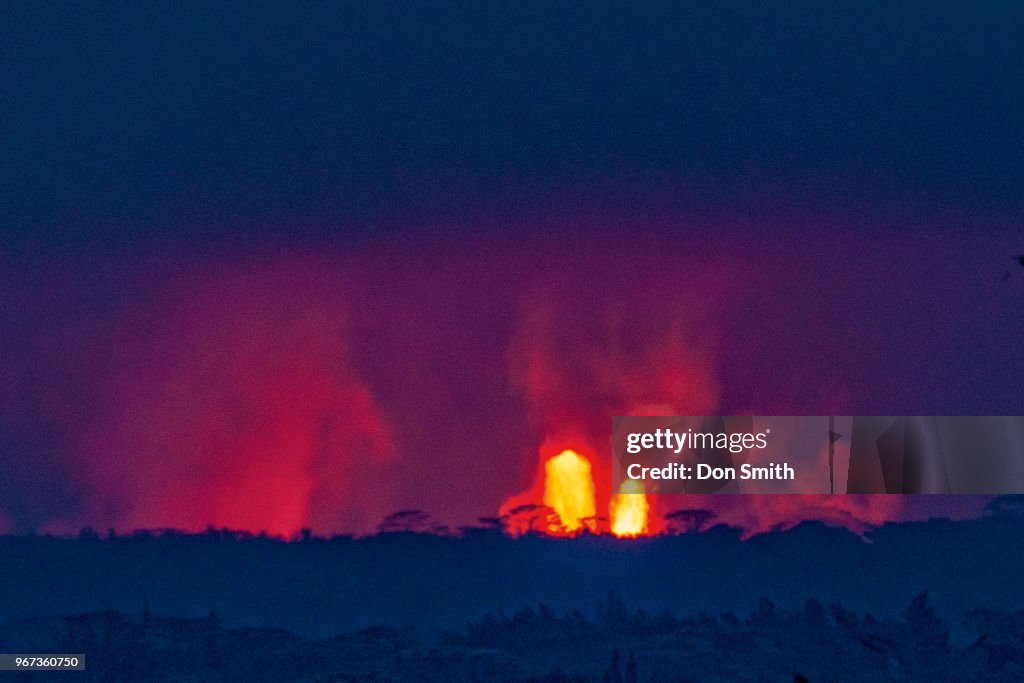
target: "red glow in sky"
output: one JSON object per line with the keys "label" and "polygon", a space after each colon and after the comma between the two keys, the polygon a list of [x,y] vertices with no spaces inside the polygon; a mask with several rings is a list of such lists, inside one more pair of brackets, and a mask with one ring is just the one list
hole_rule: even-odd
{"label": "red glow in sky", "polygon": [[[738,223],[722,230],[670,231],[662,218],[657,232],[577,231],[572,239],[530,235],[511,247],[498,237],[457,237],[400,248],[321,249],[319,255],[259,249],[245,257],[232,250],[204,255],[153,253],[122,269],[114,256],[96,255],[90,270],[54,266],[13,279],[2,301],[4,320],[0,434],[9,452],[24,453],[26,466],[8,466],[0,522],[8,529],[49,529],[171,527],[198,530],[211,525],[286,534],[308,527],[319,533],[372,531],[385,515],[400,509],[422,509],[448,524],[470,524],[514,501],[541,502],[538,468],[553,448],[574,448],[592,463],[597,514],[608,514],[608,427],[614,414],[880,414],[957,413],[991,398],[965,396],[964,372],[985,373],[1018,351],[987,333],[1001,316],[1000,294],[974,275],[992,251],[953,234],[921,240],[832,230],[829,245],[816,241],[814,220],[798,219],[785,243],[757,244],[761,227]],[[651,531],[671,509],[708,505],[725,521],[758,531],[810,517],[853,527],[938,511],[970,515],[980,503],[746,496],[739,500],[651,500]],[[59,471],[61,484],[46,490],[32,483],[34,471]],[[877,260],[878,245],[887,255],[904,260],[899,270]]]}

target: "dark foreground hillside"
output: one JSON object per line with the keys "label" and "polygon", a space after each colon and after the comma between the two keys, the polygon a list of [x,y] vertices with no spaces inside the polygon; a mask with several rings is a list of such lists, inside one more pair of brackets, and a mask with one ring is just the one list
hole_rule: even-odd
{"label": "dark foreground hillside", "polygon": [[[946,624],[930,607],[925,592],[915,597],[897,619],[881,619],[810,599],[800,610],[782,610],[766,599],[744,620],[730,612],[679,619],[669,611],[653,614],[628,609],[618,596],[609,595],[591,616],[579,611],[558,615],[546,606],[518,611],[510,616],[491,615],[438,638],[423,638],[410,628],[374,627],[325,639],[307,639],[279,629],[225,628],[214,613],[203,619],[161,618],[147,612],[131,617],[113,611],[58,618],[9,621],[0,631],[0,648],[7,651],[86,653],[87,672],[62,674],[82,681],[361,681],[556,683],[580,682],[619,683],[702,681],[963,681],[972,680],[1019,681],[1024,674],[1024,612],[1008,613],[980,610],[963,615],[962,622],[975,633],[970,644],[950,646]],[[22,674],[43,680],[53,674]]]}
{"label": "dark foreground hillside", "polygon": [[591,609],[612,591],[632,607],[654,615],[667,609],[677,614],[751,613],[764,595],[785,609],[801,609],[807,599],[847,605],[886,618],[897,616],[911,597],[927,589],[937,614],[949,620],[971,609],[1024,610],[1020,578],[1024,573],[1024,517],[1005,507],[979,520],[890,524],[861,537],[847,531],[810,523],[741,541],[739,532],[728,528],[626,541],[601,535],[562,539],[538,537],[510,538],[492,530],[473,530],[458,538],[410,533],[389,533],[367,538],[304,539],[292,542],[220,532],[192,535],[170,533],[107,537],[86,534],[77,539],[36,536],[0,537],[0,619],[116,611],[137,616],[147,604],[153,613],[201,619],[214,610],[227,628],[266,627],[285,629],[304,637],[321,638],[373,626],[416,627],[420,634],[436,635],[489,613],[510,613],[544,603],[557,613]]}

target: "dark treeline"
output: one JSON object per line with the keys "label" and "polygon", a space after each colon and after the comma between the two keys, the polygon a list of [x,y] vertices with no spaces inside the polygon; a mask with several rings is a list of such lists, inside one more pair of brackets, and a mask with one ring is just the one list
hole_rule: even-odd
{"label": "dark treeline", "polygon": [[454,629],[483,614],[545,603],[559,613],[591,608],[600,597],[613,590],[635,607],[654,614],[668,608],[678,614],[735,612],[748,615],[767,594],[782,608],[797,609],[809,598],[855,606],[881,616],[894,617],[911,595],[928,588],[937,612],[947,619],[973,608],[1024,609],[1020,580],[1024,573],[1024,520],[1015,509],[994,510],[988,517],[965,521],[936,520],[885,525],[862,536],[814,522],[742,541],[739,530],[718,526],[699,532],[626,540],[587,534],[573,538],[509,537],[496,528],[468,530],[459,537],[399,531],[362,538],[309,536],[292,541],[220,531],[198,534],[148,532],[127,536],[84,534],[77,539],[42,536],[0,536],[0,619],[116,610],[134,615],[147,603],[155,613],[202,617],[214,609],[228,627],[276,627],[307,637],[324,637],[375,625],[416,626],[422,634]]}
{"label": "dark treeline", "polygon": [[798,609],[784,610],[765,598],[746,618],[731,612],[678,617],[668,609],[655,614],[630,608],[617,593],[608,594],[589,615],[577,610],[561,614],[544,605],[507,614],[491,614],[438,637],[425,638],[412,628],[372,627],[324,639],[305,638],[277,628],[226,628],[215,613],[196,619],[156,616],[146,607],[136,616],[110,611],[73,616],[14,620],[0,628],[0,646],[4,651],[85,653],[87,672],[67,674],[84,681],[233,681],[244,680],[380,682],[384,681],[546,683],[665,683],[746,680],[785,681],[959,681],[972,680],[1019,681],[1024,674],[1024,613],[974,609],[957,620],[973,634],[965,645],[950,645],[948,625],[929,605],[927,592],[912,598],[896,617],[882,618],[811,599]]}
{"label": "dark treeline", "polygon": [[[182,679],[230,680],[257,666],[278,666],[290,651],[307,672],[337,672],[336,680],[589,680],[709,680],[765,676],[764,680],[839,680],[854,666],[861,680],[939,676],[939,669],[1018,680],[1024,567],[1024,521],[1018,499],[1000,499],[981,519],[888,524],[861,536],[814,522],[741,541],[741,531],[684,518],[674,534],[629,540],[590,534],[565,539],[531,535],[512,538],[498,524],[445,535],[419,516],[404,514],[375,536],[322,538],[306,534],[290,540],[219,530],[194,535],[165,530],[128,535],[84,533],[75,539],[34,535],[0,537],[0,620],[5,651],[56,647],[96,653],[95,671],[112,673],[110,680],[137,680],[131,665],[115,658],[135,651],[141,663],[165,649],[184,648]],[[929,599],[907,604],[926,589]],[[144,671],[169,672],[149,662]],[[118,663],[102,670],[103,656]]]}

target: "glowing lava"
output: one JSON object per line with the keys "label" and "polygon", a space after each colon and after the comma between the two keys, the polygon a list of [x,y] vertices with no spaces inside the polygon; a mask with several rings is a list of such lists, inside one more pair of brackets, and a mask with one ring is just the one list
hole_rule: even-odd
{"label": "glowing lava", "polygon": [[648,530],[648,519],[649,505],[641,482],[634,480],[628,480],[622,484],[619,494],[613,496],[609,503],[609,510],[611,521],[611,532],[617,536],[634,536],[646,534]]}
{"label": "glowing lava", "polygon": [[544,485],[543,502],[557,513],[567,532],[577,531],[584,524],[582,520],[594,517],[596,509],[595,504],[595,491],[590,462],[585,458],[572,450],[566,450],[546,461]]}
{"label": "glowing lava", "polygon": [[[597,465],[585,454],[587,450],[574,445],[567,438],[541,445],[541,467],[534,484],[530,489],[508,499],[502,504],[501,513],[507,533],[514,536],[530,533],[541,533],[552,536],[572,536],[585,530],[595,534],[611,533],[620,537],[647,536],[658,523],[650,517],[652,512],[641,482],[631,480],[623,484],[618,493],[605,497],[598,494],[609,489],[610,471]],[[608,510],[608,518],[597,515],[597,509]]]}

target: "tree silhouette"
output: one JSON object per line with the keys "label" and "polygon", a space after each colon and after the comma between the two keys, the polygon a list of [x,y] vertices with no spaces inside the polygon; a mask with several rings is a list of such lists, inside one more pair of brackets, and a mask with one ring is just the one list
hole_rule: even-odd
{"label": "tree silhouette", "polygon": [[603,676],[603,683],[624,683],[620,667],[620,653],[618,649],[613,649],[611,656],[611,660]]}
{"label": "tree silhouette", "polygon": [[596,534],[607,533],[611,530],[608,518],[598,515],[594,515],[582,518],[579,521],[581,525],[580,529],[580,533],[592,533]]}
{"label": "tree silhouette", "polygon": [[986,505],[985,510],[986,515],[991,516],[1024,517],[1024,496],[1020,495],[1004,495],[996,498],[991,501]]}
{"label": "tree silhouette", "polygon": [[448,530],[442,525],[437,524],[429,514],[419,510],[410,509],[399,511],[385,517],[378,527],[378,533],[384,534],[391,533],[404,533],[443,534]]}
{"label": "tree silhouette", "polygon": [[697,533],[707,529],[715,515],[712,511],[704,509],[682,509],[670,513],[665,517],[668,533],[677,535],[685,533]]}
{"label": "tree silhouette", "polygon": [[638,674],[637,665],[634,653],[630,651],[623,678],[625,683],[638,683]]}
{"label": "tree silhouette", "polygon": [[528,504],[514,508],[501,518],[505,531],[510,535],[516,536],[541,532],[553,532],[558,533],[566,531],[556,512],[548,506],[532,504]]}

